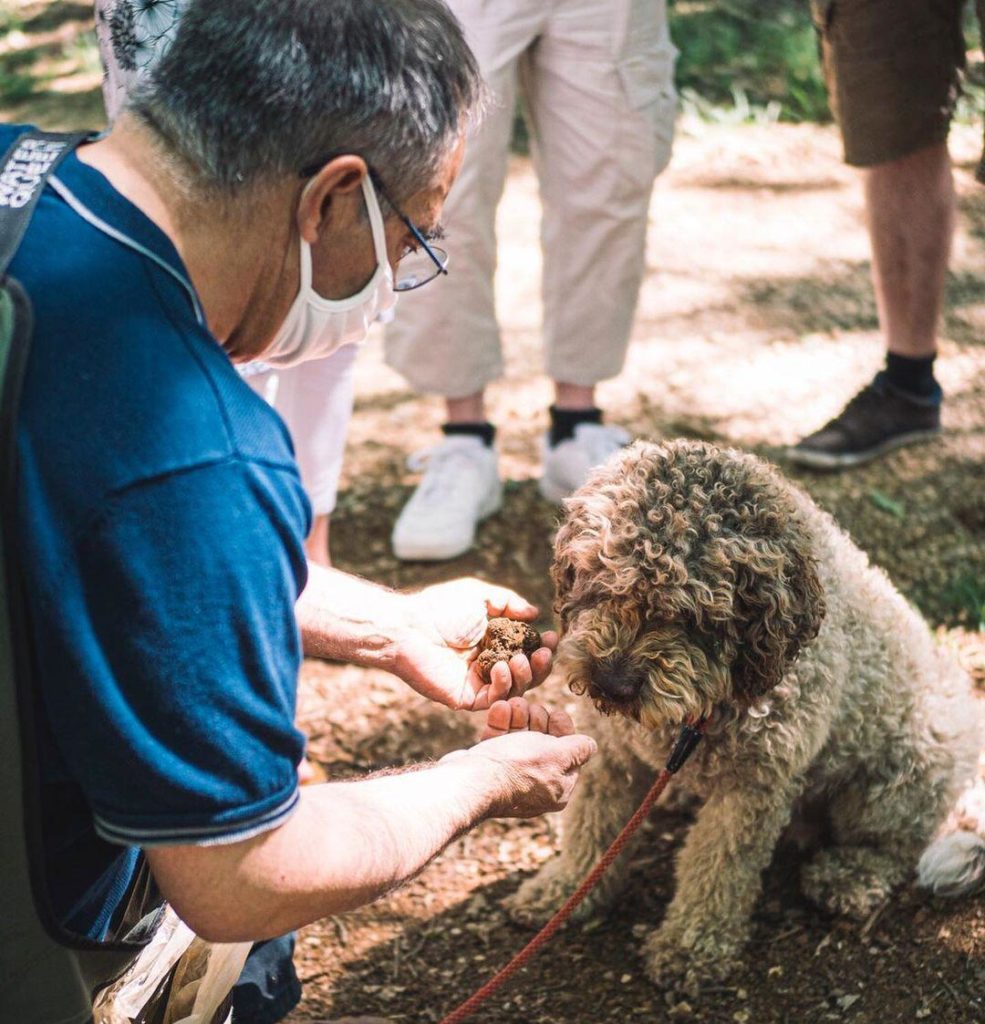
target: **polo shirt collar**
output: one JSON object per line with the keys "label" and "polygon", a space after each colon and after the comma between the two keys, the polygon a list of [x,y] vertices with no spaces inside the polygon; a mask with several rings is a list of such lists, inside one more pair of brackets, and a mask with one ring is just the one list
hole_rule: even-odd
{"label": "polo shirt collar", "polygon": [[170,238],[145,214],[113,186],[103,173],[78,159],[77,152],[72,152],[55,174],[79,201],[98,218],[117,230],[139,246],[149,250],[190,284],[188,271]]}
{"label": "polo shirt collar", "polygon": [[156,264],[176,281],[185,293],[198,324],[208,330],[204,310],[180,255],[167,235],[136,206],[114,188],[102,173],[79,160],[73,152],[47,183],[75,212],[93,227]]}

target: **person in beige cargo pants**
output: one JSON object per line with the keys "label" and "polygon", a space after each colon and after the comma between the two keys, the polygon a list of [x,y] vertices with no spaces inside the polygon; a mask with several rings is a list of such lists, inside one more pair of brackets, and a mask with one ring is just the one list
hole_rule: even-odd
{"label": "person in beige cargo pants", "polygon": [[665,0],[451,0],[450,6],[461,21],[492,95],[481,129],[469,140],[462,170],[445,207],[444,223],[454,247],[450,272],[441,287],[402,296],[399,318],[386,330],[386,360],[418,391],[443,395],[448,409],[443,439],[428,452],[422,480],[397,520],[392,537],[395,554],[402,559],[446,559],[470,549],[478,522],[499,509],[502,489],[494,446],[494,427],[486,419],[483,390],[502,373],[503,362],[492,289],[496,260],[495,213],[504,185],[517,95],[524,102],[543,207],[542,233],[545,367],[556,387],[550,429],[545,440],[541,492],[556,502],[581,485],[588,471],[629,439],[622,429],[604,424],[594,396],[595,384],[621,372],[643,272],[647,214],[654,178],[669,162],[676,108],[673,75],[676,52],[669,38]]}

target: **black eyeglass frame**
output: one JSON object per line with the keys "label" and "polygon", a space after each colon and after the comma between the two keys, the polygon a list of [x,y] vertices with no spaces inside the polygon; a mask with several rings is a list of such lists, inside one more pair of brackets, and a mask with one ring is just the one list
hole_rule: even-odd
{"label": "black eyeglass frame", "polygon": [[[417,284],[396,290],[407,291],[421,287],[441,275],[448,275],[447,265],[448,261],[447,252],[443,261],[437,250],[429,244],[423,233],[392,199],[377,172],[367,163],[367,172],[375,189],[402,222],[425,252],[437,269],[435,274]],[[346,154],[338,153],[329,156],[315,164],[303,168],[299,173],[300,178],[309,178],[313,176],[335,157]]]}

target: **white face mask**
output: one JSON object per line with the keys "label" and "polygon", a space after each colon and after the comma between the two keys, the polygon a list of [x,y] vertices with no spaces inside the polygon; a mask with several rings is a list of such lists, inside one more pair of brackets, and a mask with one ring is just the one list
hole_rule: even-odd
{"label": "white face mask", "polygon": [[371,227],[377,266],[372,278],[359,292],[345,299],[331,300],[320,296],[312,287],[312,262],[310,245],[302,238],[300,242],[300,287],[296,298],[269,348],[258,356],[263,362],[275,367],[286,367],[310,360],[328,356],[344,345],[361,342],[365,337],[373,320],[390,320],[397,298],[394,291],[392,270],[387,255],[383,219],[374,189],[367,174],[361,183]]}

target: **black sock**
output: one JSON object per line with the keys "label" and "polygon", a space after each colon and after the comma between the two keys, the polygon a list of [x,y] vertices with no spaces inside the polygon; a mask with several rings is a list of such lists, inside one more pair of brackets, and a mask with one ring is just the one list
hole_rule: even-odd
{"label": "black sock", "polygon": [[474,436],[480,438],[486,446],[491,448],[494,442],[496,429],[492,423],[486,421],[482,422],[447,423],[440,428],[446,436]]}
{"label": "black sock", "polygon": [[933,367],[937,355],[915,358],[902,356],[888,351],[886,358],[885,377],[894,387],[904,392],[924,398],[932,396],[940,387],[934,376]]}
{"label": "black sock", "polygon": [[600,424],[602,420],[602,410],[595,407],[574,410],[564,409],[559,409],[552,405],[549,410],[551,420],[550,435],[550,446],[554,447],[564,441],[573,438],[576,426],[585,423]]}

